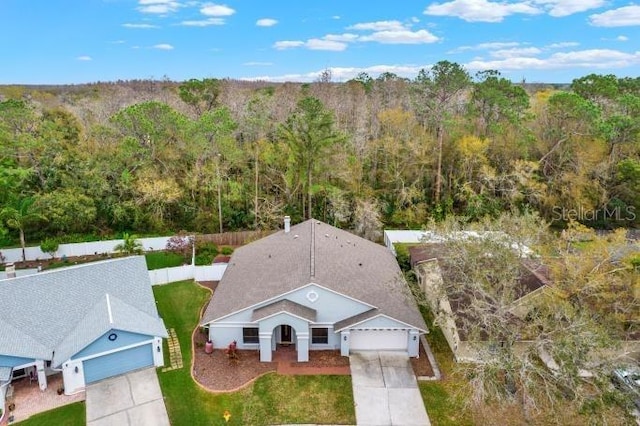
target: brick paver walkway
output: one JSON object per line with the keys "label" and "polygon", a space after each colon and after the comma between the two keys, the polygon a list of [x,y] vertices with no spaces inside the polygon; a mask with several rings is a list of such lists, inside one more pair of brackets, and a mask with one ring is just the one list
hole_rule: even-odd
{"label": "brick paver walkway", "polygon": [[182,368],[183,366],[182,353],[181,355],[180,345],[174,328],[168,330],[169,337],[168,342],[170,361],[170,366],[162,369],[162,372],[169,371]]}

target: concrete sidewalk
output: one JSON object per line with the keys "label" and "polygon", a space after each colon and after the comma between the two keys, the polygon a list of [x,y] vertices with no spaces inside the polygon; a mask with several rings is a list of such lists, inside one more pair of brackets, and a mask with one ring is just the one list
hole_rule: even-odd
{"label": "concrete sidewalk", "polygon": [[170,426],[166,409],[156,373],[155,368],[147,369],[108,379],[89,385],[86,390],[86,413],[88,426]]}
{"label": "concrete sidewalk", "polygon": [[430,426],[430,422],[426,411],[408,355],[404,352],[396,352],[376,351],[366,352],[354,352],[350,356],[352,379],[357,425],[362,426]]}

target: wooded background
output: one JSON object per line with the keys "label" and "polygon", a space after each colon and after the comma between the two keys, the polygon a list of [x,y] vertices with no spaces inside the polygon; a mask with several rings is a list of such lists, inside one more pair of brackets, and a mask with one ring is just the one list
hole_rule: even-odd
{"label": "wooded background", "polygon": [[283,215],[291,215],[293,224],[311,216],[375,239],[381,227],[413,228],[454,213],[472,220],[506,211],[535,211],[558,227],[572,218],[595,227],[635,226],[640,202],[640,79],[591,74],[563,86],[514,84],[492,69],[470,76],[461,65],[443,60],[410,80],[386,72],[375,79],[363,74],[345,83],[333,83],[328,69],[317,82],[307,84],[205,79],[185,81],[124,81],[67,86],[0,86],[0,207],[2,211],[2,241],[15,244],[22,232],[27,239],[76,234],[112,235],[127,230],[142,234],[174,232],[182,229],[204,233],[251,229],[273,229],[281,225]]}

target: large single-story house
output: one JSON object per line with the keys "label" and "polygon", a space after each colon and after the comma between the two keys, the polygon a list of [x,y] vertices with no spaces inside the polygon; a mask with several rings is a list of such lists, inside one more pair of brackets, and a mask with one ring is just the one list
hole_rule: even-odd
{"label": "large single-story house", "polygon": [[214,347],[223,348],[235,341],[239,349],[260,350],[260,361],[271,362],[273,351],[277,351],[280,345],[295,345],[298,362],[308,361],[310,350],[340,350],[345,357],[355,350],[392,350],[405,351],[412,357],[418,357],[419,336],[427,332],[427,328],[392,252],[382,246],[312,218],[292,227],[286,217],[284,229],[236,250],[202,318],[201,325],[206,328]]}
{"label": "large single-story house", "polygon": [[[490,348],[485,345],[486,333],[482,333],[482,320],[478,319],[473,338],[467,331],[466,326],[476,321],[469,317],[468,306],[470,299],[468,293],[451,291],[455,286],[450,285],[454,279],[448,269],[442,265],[442,259],[451,255],[446,243],[427,243],[409,248],[411,264],[420,286],[431,309],[437,316],[442,331],[457,361],[464,362],[480,362],[486,354],[490,352]],[[515,286],[514,300],[509,307],[510,319],[515,324],[520,321],[524,321],[532,306],[532,302],[550,289],[547,269],[532,259],[523,258],[520,265],[520,277]],[[515,351],[523,350],[531,343],[523,339],[516,342]]]}
{"label": "large single-story house", "polygon": [[4,401],[5,392],[12,380],[23,377],[36,381],[43,391],[47,386],[47,376],[62,373],[65,394],[72,394],[84,389],[87,384],[140,368],[163,365],[162,338],[167,337],[166,326],[158,315],[144,256],[136,256],[79,265],[57,270],[47,271],[28,276],[0,280],[0,401]]}

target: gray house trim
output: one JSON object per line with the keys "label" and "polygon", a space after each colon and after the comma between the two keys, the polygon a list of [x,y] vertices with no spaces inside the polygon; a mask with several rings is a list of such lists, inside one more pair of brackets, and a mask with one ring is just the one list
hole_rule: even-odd
{"label": "gray house trim", "polygon": [[255,309],[252,315],[252,321],[255,322],[271,317],[279,313],[284,312],[297,317],[311,322],[315,322],[317,313],[317,311],[292,301],[284,299],[262,307]]}
{"label": "gray house trim", "polygon": [[247,310],[254,309],[257,307],[261,307],[270,302],[273,302],[310,286],[315,286],[332,293],[356,302],[371,307],[373,310],[378,308],[364,301],[356,299],[352,297],[336,291],[314,282],[309,282],[309,283],[265,300],[237,310],[221,317],[209,320],[204,317],[200,324],[202,326],[219,322],[226,318]]}
{"label": "gray house trim", "polygon": [[[382,317],[406,326],[407,329],[414,329],[419,331],[423,333],[428,333],[428,331],[424,329],[413,326],[390,316],[383,314],[379,314],[364,318],[360,318],[359,321],[348,324],[344,324],[349,320],[342,321],[336,324],[335,332],[339,332],[348,329],[357,328],[359,325],[376,318]],[[339,323],[341,328],[337,328]],[[356,318],[355,316],[351,318]]]}

